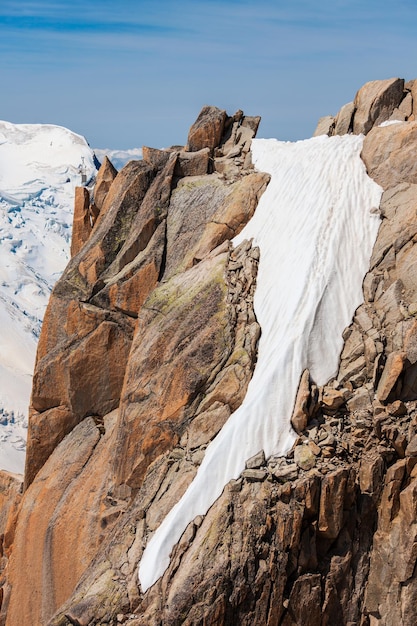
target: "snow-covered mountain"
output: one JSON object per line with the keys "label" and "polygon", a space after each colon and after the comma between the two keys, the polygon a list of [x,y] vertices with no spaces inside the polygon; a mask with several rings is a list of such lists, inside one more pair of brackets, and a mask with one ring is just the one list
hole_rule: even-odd
{"label": "snow-covered mountain", "polygon": [[42,320],[51,289],[67,263],[69,255],[75,185],[81,185],[81,169],[86,174],[87,184],[94,179],[98,163],[93,152],[84,138],[62,127],[50,125],[16,125],[0,120],[0,425],[0,468],[16,472],[23,471],[27,415],[36,347]]}
{"label": "snow-covered mountain", "polygon": [[101,163],[103,161],[105,156],[107,156],[117,170],[120,170],[128,161],[133,160],[138,160],[142,159],[142,148],[136,148],[124,150],[110,149],[103,149],[95,148],[94,151],[97,158]]}

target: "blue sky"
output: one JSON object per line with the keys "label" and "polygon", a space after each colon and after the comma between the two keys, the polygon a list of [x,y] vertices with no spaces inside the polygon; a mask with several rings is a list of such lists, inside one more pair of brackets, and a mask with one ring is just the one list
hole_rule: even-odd
{"label": "blue sky", "polygon": [[341,105],[353,99],[358,88],[367,81],[398,76],[408,79],[417,77],[417,3],[413,0],[398,0],[394,3],[372,0],[134,0],[61,0],[0,0],[0,118],[14,122],[61,124],[85,136],[93,147],[126,148],[147,145],[158,147],[185,143],[189,127],[204,104],[215,104],[231,113],[240,108],[250,115],[262,115],[262,123],[258,136],[295,140],[311,136],[319,116],[337,112]]}

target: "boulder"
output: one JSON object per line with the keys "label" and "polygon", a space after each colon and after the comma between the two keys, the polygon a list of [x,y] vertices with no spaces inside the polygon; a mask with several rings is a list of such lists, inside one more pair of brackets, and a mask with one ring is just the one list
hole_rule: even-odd
{"label": "boulder", "polygon": [[213,106],[204,106],[196,120],[191,127],[188,135],[187,146],[188,151],[192,152],[196,152],[205,148],[212,150],[219,145],[221,140],[227,115],[225,111]]}
{"label": "boulder", "polygon": [[330,414],[338,410],[345,402],[347,395],[347,390],[345,389],[338,390],[327,387],[324,387],[323,394],[321,399],[322,409],[325,412],[329,410]]}
{"label": "boulder", "polygon": [[200,176],[208,173],[209,169],[210,148],[204,148],[198,151],[192,152],[181,151],[178,156],[175,168],[175,176],[181,177],[190,176]]}
{"label": "boulder", "polygon": [[352,101],[342,106],[340,110],[337,115],[335,124],[334,135],[343,135],[349,133],[352,129],[352,124],[353,116],[355,112],[355,105]]}
{"label": "boulder", "polygon": [[413,157],[417,138],[417,122],[399,123],[394,122],[387,126],[373,128],[365,138],[361,155],[367,169],[368,175],[385,189],[389,189],[401,183],[417,183],[417,164]]}
{"label": "boulder", "polygon": [[330,136],[333,135],[334,130],[336,121],[335,117],[329,115],[320,118],[317,124],[317,126],[312,136],[315,137],[322,135],[326,135]]}
{"label": "boulder", "polygon": [[376,395],[379,401],[385,403],[394,389],[399,377],[403,371],[405,356],[403,352],[397,353],[393,352],[388,357],[380,380],[376,391]]}
{"label": "boulder", "polygon": [[261,450],[256,454],[252,457],[246,461],[245,465],[246,469],[255,469],[263,467],[266,463],[265,454],[263,450]]}
{"label": "boulder", "polygon": [[316,462],[316,455],[313,451],[309,445],[297,445],[294,450],[294,460],[297,466],[305,471],[309,470],[315,466]]}
{"label": "boulder", "polygon": [[143,160],[145,161],[152,167],[160,169],[166,165],[170,157],[170,150],[162,150],[145,146],[143,146],[142,151],[143,156]]}
{"label": "boulder", "polygon": [[260,122],[261,122],[261,117],[259,116],[244,116],[241,122],[241,126],[245,128],[246,127],[248,128],[252,131],[253,135],[251,136],[255,136],[258,130]]}
{"label": "boulder", "polygon": [[291,419],[291,423],[295,431],[300,434],[306,429],[309,417],[309,411],[310,395],[311,391],[309,370],[306,369],[302,374],[297,392],[296,398]]}
{"label": "boulder", "polygon": [[372,81],[365,84],[357,93],[355,97],[354,104],[356,110],[353,123],[353,132],[356,134],[366,134],[374,127],[389,119],[395,108],[399,106],[404,96],[404,79],[394,78],[393,79]]}

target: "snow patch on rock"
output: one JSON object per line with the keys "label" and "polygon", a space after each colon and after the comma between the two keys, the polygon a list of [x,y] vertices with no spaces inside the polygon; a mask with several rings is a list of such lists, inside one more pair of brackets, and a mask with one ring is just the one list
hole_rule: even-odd
{"label": "snow patch on rock", "polygon": [[269,172],[272,178],[251,221],[234,241],[235,245],[250,237],[261,251],[254,306],[262,330],[257,364],[243,404],[229,419],[208,448],[197,475],[182,498],[170,512],[151,538],[144,552],[139,568],[139,578],[143,592],[152,586],[168,566],[172,549],[189,523],[198,515],[204,515],[230,480],[238,477],[244,468],[246,460],[263,448],[266,456],[286,454],[295,440],[290,421],[295,396],[302,371],[309,367],[313,379],[320,385],[336,374],[342,343],[342,333],[362,300],[362,280],[367,270],[380,219],[371,209],[379,205],[382,189],[368,177],[360,155],[364,136],[345,135],[333,137],[322,136],[294,143],[255,139],[252,144],[253,159],[258,170]]}

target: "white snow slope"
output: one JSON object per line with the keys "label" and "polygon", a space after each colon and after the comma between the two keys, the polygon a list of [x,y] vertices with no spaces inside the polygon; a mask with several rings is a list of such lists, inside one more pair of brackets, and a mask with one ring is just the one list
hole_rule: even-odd
{"label": "white snow slope", "polygon": [[255,299],[255,311],[262,330],[257,364],[243,404],[230,418],[208,448],[197,475],[182,498],[164,520],[147,545],[139,567],[139,580],[144,591],[163,574],[169,563],[171,549],[180,538],[188,523],[198,515],[204,515],[230,479],[237,478],[244,468],[246,460],[263,448],[266,456],[283,454],[290,449],[294,441],[290,418],[301,372],[308,367],[313,378],[320,385],[336,374],[342,343],[342,331],[350,322],[355,310],[362,300],[362,284],[379,226],[379,218],[370,211],[379,205],[382,189],[367,176],[360,154],[363,137],[348,135],[341,137],[319,137],[295,143],[286,143],[273,140],[253,140],[252,147],[256,168],[271,173],[271,181],[258,206],[253,218],[233,243],[237,244],[246,238],[252,238],[261,251]]}
{"label": "white snow slope", "polygon": [[42,320],[51,289],[68,262],[73,210],[74,188],[81,180],[78,168],[84,158],[87,179],[95,175],[94,155],[84,138],[64,128],[50,125],[16,125],[0,120],[0,469],[22,473],[24,464],[27,418],[36,348]]}

